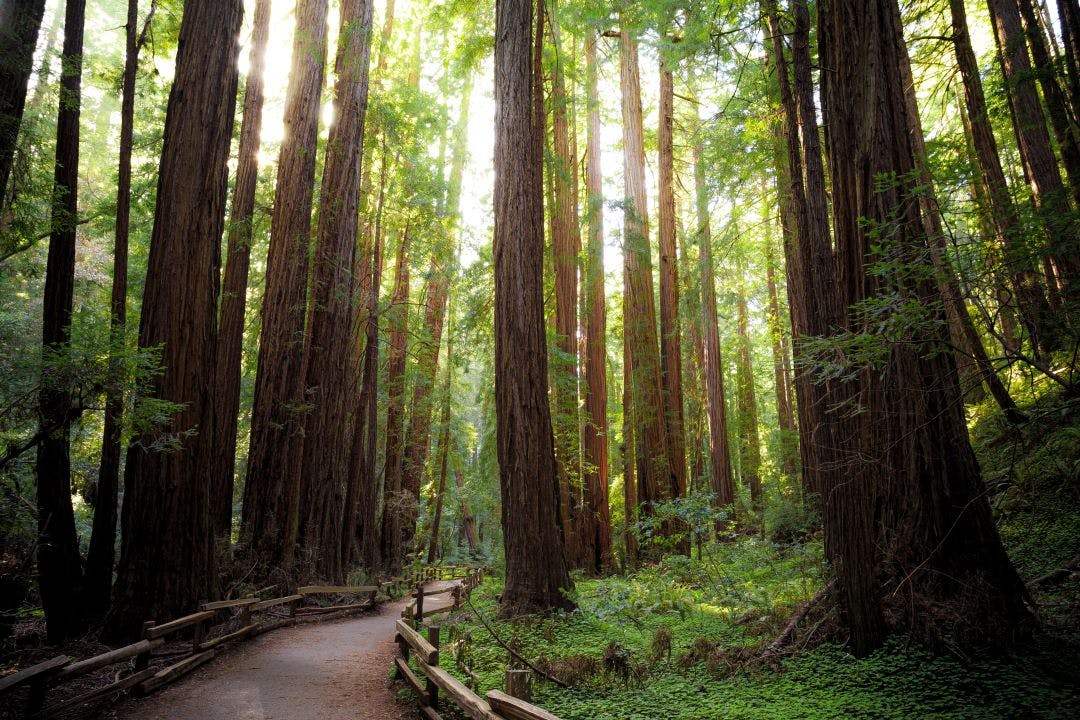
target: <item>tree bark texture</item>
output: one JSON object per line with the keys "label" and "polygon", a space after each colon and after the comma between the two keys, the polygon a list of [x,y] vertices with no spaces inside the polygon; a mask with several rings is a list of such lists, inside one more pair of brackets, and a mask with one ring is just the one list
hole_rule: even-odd
{"label": "tree bark texture", "polygon": [[263,581],[292,582],[301,482],[293,458],[298,444],[302,444],[306,404],[304,354],[308,266],[320,103],[326,60],[328,0],[297,0],[292,65],[285,104],[286,134],[280,152],[266,271],[267,281],[261,313],[262,321],[240,539],[258,566],[257,575]]}
{"label": "tree bark texture", "polygon": [[732,472],[726,413],[726,405],[723,380],[723,363],[721,359],[711,241],[711,225],[707,190],[705,184],[705,171],[701,158],[701,148],[695,145],[694,154],[696,206],[697,212],[701,292],[702,300],[704,363],[709,424],[709,454],[710,488],[718,508],[733,505],[735,498],[735,490]]}
{"label": "tree bark texture", "polygon": [[570,147],[570,117],[563,70],[564,49],[559,42],[558,18],[552,17],[550,23],[552,36],[555,41],[555,60],[551,75],[552,139],[554,160],[550,165],[551,183],[554,191],[551,215],[552,237],[552,260],[555,290],[555,328],[558,351],[553,362],[555,447],[560,486],[560,518],[568,563],[578,568],[586,564],[581,512],[582,478],[580,462],[577,367],[578,363],[578,258],[581,251],[581,241],[572,177],[575,160]]}
{"label": "tree bark texture", "polygon": [[[1080,268],[1080,232],[1071,214],[1068,193],[1064,185],[1048,131],[1046,119],[1036,88],[1016,0],[987,0],[993,25],[1020,153],[1031,188],[1033,200],[1046,230],[1048,249],[1046,256],[1054,263],[1056,271],[1064,282],[1066,294],[1070,297],[1077,292],[1078,275]],[[1055,295],[1055,286],[1051,283],[1050,294]]]}
{"label": "tree bark texture", "polygon": [[232,527],[233,493],[236,453],[237,418],[239,410],[246,300],[258,175],[258,155],[261,137],[265,56],[270,33],[271,0],[257,0],[252,33],[249,71],[246,79],[235,182],[228,231],[227,254],[219,315],[219,333],[215,366],[214,393],[215,430],[212,453],[211,502],[215,535],[228,541]]}
{"label": "tree bark texture", "polygon": [[323,174],[305,344],[306,398],[311,407],[305,420],[300,471],[304,474],[299,523],[300,556],[317,577],[335,581],[344,581],[346,554],[352,539],[343,539],[343,513],[350,458],[347,441],[355,403],[353,395],[342,390],[353,385],[360,369],[355,362],[357,317],[352,278],[359,226],[358,210],[365,117],[368,103],[370,48],[373,6],[372,0],[343,0],[340,10],[340,26],[335,71],[335,124],[330,128]]}
{"label": "tree bark texture", "polygon": [[[964,420],[956,368],[951,355],[939,351],[948,341],[947,326],[940,322],[921,326],[902,342],[891,342],[885,360],[852,369],[857,375],[845,383],[855,404],[839,426],[859,455],[850,459],[833,450],[833,462],[844,468],[847,478],[826,490],[823,515],[827,553],[837,571],[841,604],[855,653],[864,654],[883,642],[886,615],[898,628],[928,639],[940,636],[941,608],[954,608],[947,631],[966,646],[1009,642],[1027,626],[1026,593],[998,538]],[[902,270],[926,262],[933,248],[915,198],[919,182],[910,128],[919,118],[910,117],[901,80],[905,49],[894,0],[837,0],[820,14],[821,63],[835,71],[825,75],[822,91],[829,143],[836,245],[845,308],[883,293],[896,293],[944,320],[941,292],[934,278]],[[873,321],[855,310],[847,311],[842,330],[868,332]],[[888,247],[877,246],[873,227],[890,222]],[[892,270],[883,274],[871,269],[888,252]],[[864,33],[849,32],[856,17],[864,25]],[[893,184],[881,185],[881,176],[895,177]]]}
{"label": "tree bark texture", "polygon": [[596,39],[591,34],[585,44],[588,125],[586,159],[586,178],[588,229],[585,275],[585,389],[583,427],[583,444],[584,456],[583,479],[585,506],[583,514],[583,539],[587,553],[588,569],[600,574],[610,567],[611,543],[611,527],[608,500],[609,492],[606,344],[606,305],[604,281],[603,245],[604,238],[601,148],[601,126],[597,80]]}
{"label": "tree bark texture", "polygon": [[[216,594],[210,504],[210,439],[213,435],[212,394],[221,239],[224,225],[229,151],[236,103],[238,36],[244,10],[239,0],[187,0],[181,24],[175,76],[167,111],[154,221],[140,323],[139,348],[162,347],[162,372],[152,383],[152,398],[182,405],[170,418],[165,437],[142,436],[129,447],[126,466],[121,555],[108,629],[114,637],[133,637],[146,619],[164,620],[184,614]],[[169,437],[179,444],[163,452],[155,446]]]}
{"label": "tree bark texture", "polygon": [[497,437],[506,574],[501,613],[508,616],[573,605],[561,591],[572,588],[557,522],[558,488],[547,385],[547,353],[542,294],[543,276],[542,138],[533,105],[542,89],[533,76],[541,57],[532,48],[533,6],[532,0],[499,0],[496,4],[495,69],[496,100],[494,217],[495,327]]}
{"label": "tree bark texture", "polygon": [[115,560],[118,492],[124,401],[123,364],[115,354],[125,341],[128,267],[128,252],[135,89],[139,52],[155,8],[152,2],[142,36],[138,31],[138,0],[128,0],[125,34],[125,62],[122,83],[121,118],[113,272],[110,307],[110,370],[112,377],[106,391],[106,403],[102,444],[92,530],[87,558],[82,612],[86,618],[99,619],[108,610]]}
{"label": "tree bark texture", "polygon": [[71,498],[70,428],[73,401],[70,362],[71,320],[75,279],[76,231],[77,220],[81,93],[85,0],[71,0],[66,6],[62,71],[57,126],[51,225],[44,294],[42,323],[43,365],[39,397],[40,427],[54,429],[47,433],[37,447],[38,579],[49,641],[55,643],[68,638],[78,627],[77,604],[83,581],[81,561]]}
{"label": "tree bark texture", "polygon": [[1031,53],[1031,57],[1049,120],[1065,172],[1074,205],[1080,205],[1080,149],[1076,135],[1077,129],[1069,113],[1069,106],[1057,81],[1056,64],[1048,49],[1039,14],[1031,0],[1016,0],[1020,13]]}
{"label": "tree bark texture", "polygon": [[425,288],[424,326],[415,353],[417,360],[418,375],[411,399],[402,468],[403,515],[402,550],[410,550],[415,537],[421,485],[430,451],[432,416],[432,393],[437,375],[439,354],[449,293],[450,258],[437,252],[432,257],[432,270]]}
{"label": "tree bark texture", "polygon": [[950,5],[954,50],[963,85],[971,138],[988,203],[987,208],[1002,255],[1001,261],[1011,282],[1017,310],[1035,350],[1045,347],[1049,308],[1036,268],[1038,259],[1028,248],[1004,174],[984,95],[979,67],[971,43],[963,0],[950,0]]}
{"label": "tree bark texture", "polygon": [[[659,155],[659,206],[658,210],[659,242],[660,350],[665,413],[674,486],[670,490],[672,497],[686,497],[686,448],[684,423],[681,350],[681,336],[679,322],[679,286],[674,185],[674,95],[672,69],[662,58],[660,70]],[[687,539],[683,552],[690,551]]]}
{"label": "tree bark texture", "polygon": [[739,347],[737,365],[737,401],[738,415],[740,468],[743,481],[749,488],[752,506],[760,509],[762,498],[760,468],[761,462],[759,433],[750,338],[747,301],[744,289],[740,288],[737,305],[737,330],[739,341]]}
{"label": "tree bark texture", "polygon": [[7,187],[24,110],[29,78],[33,68],[33,59],[46,4],[46,0],[11,0],[0,4],[0,213],[4,212],[4,201],[7,196]]}
{"label": "tree bark texture", "polygon": [[637,43],[628,30],[620,34],[620,79],[622,103],[625,196],[624,217],[624,306],[625,342],[628,347],[632,363],[631,398],[635,428],[638,492],[637,500],[645,512],[651,512],[651,505],[676,495],[678,485],[670,450],[663,393],[649,240],[642,113]]}
{"label": "tree bark texture", "polygon": [[398,248],[395,269],[395,282],[390,307],[386,313],[390,330],[389,349],[387,359],[387,413],[385,441],[384,506],[382,538],[383,544],[382,555],[390,572],[395,573],[400,570],[403,557],[402,542],[404,507],[402,471],[404,440],[404,424],[405,370],[407,353],[408,317],[409,265],[407,261],[408,229],[406,227]]}

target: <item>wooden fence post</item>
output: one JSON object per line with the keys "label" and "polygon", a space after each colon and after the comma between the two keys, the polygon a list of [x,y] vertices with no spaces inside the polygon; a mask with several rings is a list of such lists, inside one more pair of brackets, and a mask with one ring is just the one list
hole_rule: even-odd
{"label": "wooden fence post", "polygon": [[507,694],[530,703],[531,701],[532,672],[528,670],[507,669],[506,673],[506,690]]}
{"label": "wooden fence post", "polygon": [[[136,672],[142,671],[148,668],[150,660],[150,647],[146,651],[136,656],[134,668]],[[148,631],[156,625],[156,622],[151,620],[143,622],[142,631],[142,637],[148,640]]]}
{"label": "wooden fence post", "polygon": [[[427,628],[427,639],[435,649],[435,655],[431,665],[437,667],[439,663],[440,629],[440,625],[432,625]],[[431,708],[438,709],[438,685],[428,676],[426,683],[426,689],[430,699]]]}
{"label": "wooden fence post", "polygon": [[424,587],[422,583],[417,583],[416,588],[416,602],[414,616],[415,626],[418,630],[423,621]]}

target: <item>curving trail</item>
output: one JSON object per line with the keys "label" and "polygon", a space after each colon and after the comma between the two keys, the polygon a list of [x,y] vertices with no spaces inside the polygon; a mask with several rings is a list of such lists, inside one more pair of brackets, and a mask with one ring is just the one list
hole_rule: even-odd
{"label": "curving trail", "polygon": [[396,651],[394,626],[407,600],[402,599],[357,617],[321,624],[309,624],[276,630],[233,648],[183,679],[145,699],[130,699],[104,714],[117,720],[394,720],[416,717],[415,703],[397,703],[389,672]]}

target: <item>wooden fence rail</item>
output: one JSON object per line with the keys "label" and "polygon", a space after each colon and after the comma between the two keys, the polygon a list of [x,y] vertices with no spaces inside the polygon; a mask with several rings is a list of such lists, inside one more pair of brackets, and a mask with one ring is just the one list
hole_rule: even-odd
{"label": "wooden fence rail", "polygon": [[[142,639],[129,645],[78,661],[66,656],[59,656],[0,678],[0,698],[17,688],[28,687],[29,692],[24,711],[25,718],[50,718],[79,707],[94,699],[111,693],[130,690],[140,695],[148,693],[186,674],[214,657],[226,643],[253,636],[280,627],[305,621],[334,619],[375,605],[378,592],[382,590],[388,595],[403,587],[404,578],[377,586],[307,586],[299,588],[297,594],[262,600],[252,595],[241,598],[203,603],[197,612],[159,624],[150,620],[143,624]],[[124,677],[122,667],[112,682],[79,695],[46,705],[49,690],[77,677],[124,662],[131,663]],[[189,652],[175,662],[161,668],[150,668],[153,651],[166,643],[167,638],[181,633],[191,639]],[[334,596],[353,595],[357,601],[330,605],[301,605],[327,595]],[[222,611],[230,611],[230,617],[216,624],[212,624]]]}
{"label": "wooden fence rail", "polygon": [[[467,597],[483,580],[485,569],[471,568],[455,568],[465,573],[457,578],[452,571],[449,578],[444,572],[424,575],[416,584],[412,594],[413,598],[402,611],[402,618],[396,622],[396,641],[401,655],[394,660],[394,676],[408,685],[417,696],[421,716],[429,720],[442,720],[439,712],[441,692],[472,720],[560,720],[555,715],[528,702],[529,673],[518,670],[507,670],[507,692],[492,690],[482,698],[439,665],[439,647],[440,625],[425,624],[424,617],[457,610],[463,597]],[[425,589],[422,581],[426,579],[460,579],[456,585],[442,589]],[[450,592],[453,600],[450,605],[426,608],[424,599]],[[419,676],[408,663],[411,657],[419,670]]]}

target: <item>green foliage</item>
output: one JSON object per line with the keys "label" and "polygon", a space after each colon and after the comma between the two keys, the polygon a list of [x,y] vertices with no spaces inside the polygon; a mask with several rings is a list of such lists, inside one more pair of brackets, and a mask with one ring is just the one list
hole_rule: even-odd
{"label": "green foliage", "polygon": [[[704,561],[675,556],[626,578],[576,579],[578,610],[548,619],[524,618],[514,622],[494,620],[500,584],[490,579],[473,593],[471,607],[450,625],[449,636],[454,653],[444,653],[442,664],[481,692],[501,687],[509,656],[475,617],[479,612],[505,642],[535,665],[572,685],[566,690],[543,680],[534,685],[534,701],[565,720],[641,718],[691,720],[802,718],[808,720],[839,718],[902,719],[919,717],[981,719],[1009,717],[1068,718],[1080,710],[1080,686],[1071,670],[1058,661],[1062,648],[1035,646],[1010,659],[978,658],[963,662],[935,654],[897,638],[869,657],[858,661],[839,646],[826,644],[766,666],[755,661],[760,643],[773,637],[797,603],[804,601],[819,587],[821,567],[819,542],[782,547],[745,537],[734,542],[708,546]],[[469,680],[453,658],[459,656],[478,680]]]}

